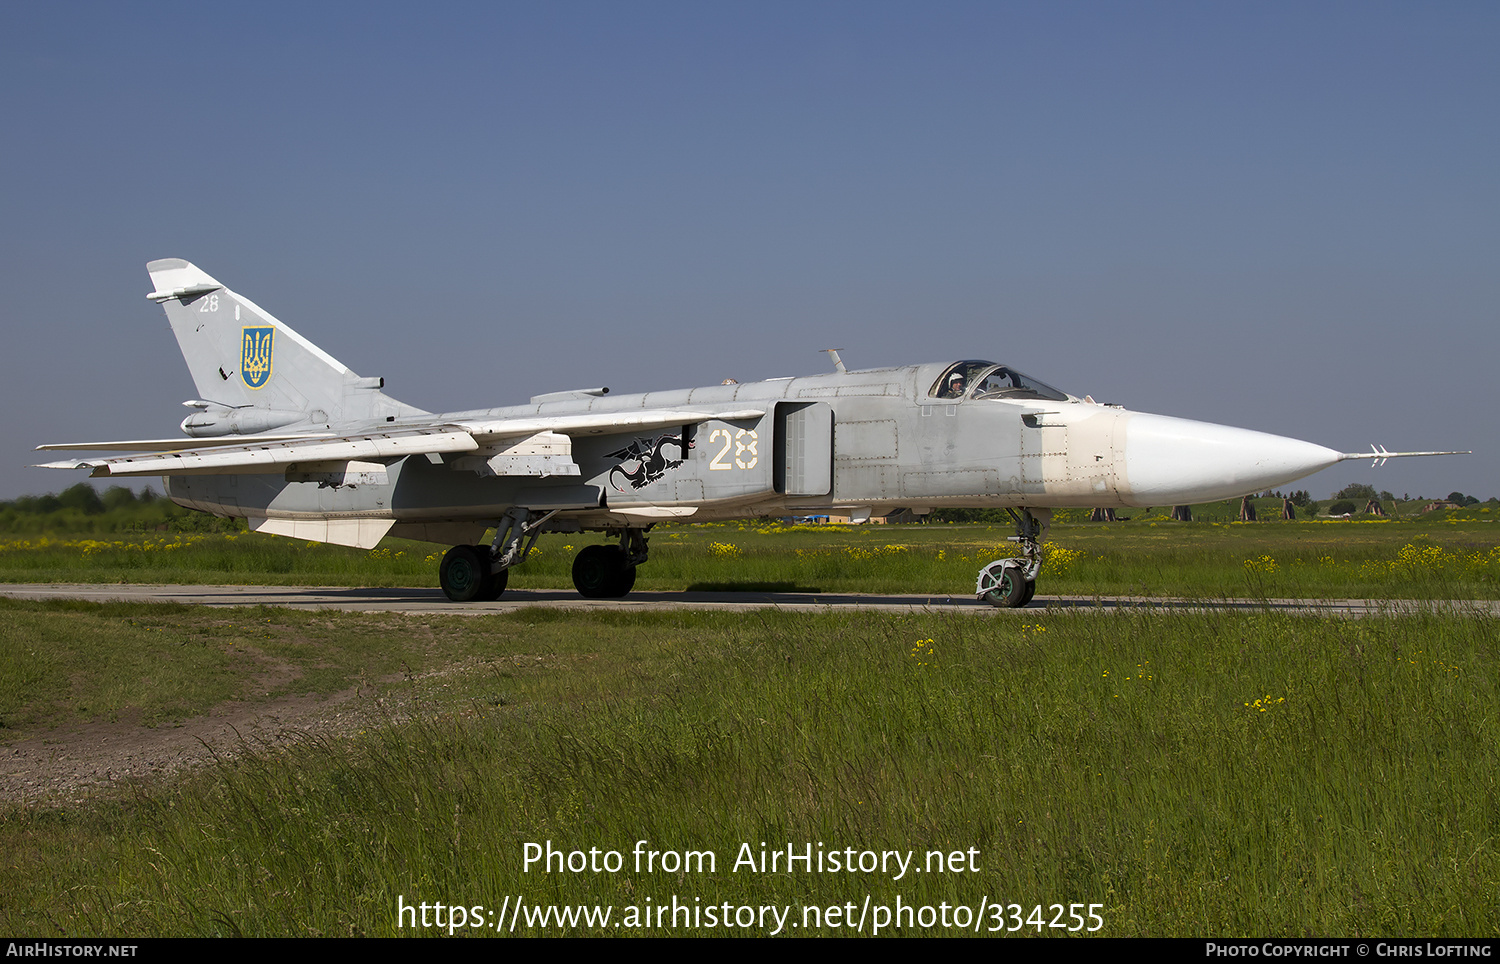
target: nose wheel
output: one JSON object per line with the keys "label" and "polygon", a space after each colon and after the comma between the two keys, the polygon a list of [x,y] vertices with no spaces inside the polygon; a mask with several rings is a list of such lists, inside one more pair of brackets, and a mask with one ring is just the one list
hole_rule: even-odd
{"label": "nose wheel", "polygon": [[1027,605],[1033,598],[1042,557],[1041,546],[1050,522],[1050,509],[1021,509],[1007,509],[1016,525],[1018,535],[1009,538],[1021,545],[1024,556],[995,560],[979,571],[975,591],[978,598],[998,608],[1019,608]]}
{"label": "nose wheel", "polygon": [[1018,608],[1027,605],[1035,595],[1035,579],[1029,580],[1025,578],[1025,560],[1013,558],[995,561],[981,570],[976,588],[976,594],[982,600],[998,608]]}

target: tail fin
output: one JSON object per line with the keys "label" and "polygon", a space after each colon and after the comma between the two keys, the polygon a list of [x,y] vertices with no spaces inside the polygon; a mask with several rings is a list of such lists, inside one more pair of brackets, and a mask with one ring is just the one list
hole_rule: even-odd
{"label": "tail fin", "polygon": [[234,293],[192,263],[179,259],[162,259],[147,264],[155,288],[147,297],[162,304],[197,388],[204,411],[184,421],[183,430],[192,435],[217,435],[259,431],[299,423],[325,428],[341,422],[378,421],[427,413],[382,394],[383,379],[361,377],[243,296]]}

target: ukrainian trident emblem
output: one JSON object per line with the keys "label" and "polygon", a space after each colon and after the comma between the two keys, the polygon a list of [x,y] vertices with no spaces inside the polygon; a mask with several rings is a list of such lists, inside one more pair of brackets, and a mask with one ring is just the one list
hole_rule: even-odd
{"label": "ukrainian trident emblem", "polygon": [[243,331],[243,341],[241,365],[241,375],[246,385],[252,389],[261,389],[270,377],[272,366],[273,340],[274,327],[245,327]]}

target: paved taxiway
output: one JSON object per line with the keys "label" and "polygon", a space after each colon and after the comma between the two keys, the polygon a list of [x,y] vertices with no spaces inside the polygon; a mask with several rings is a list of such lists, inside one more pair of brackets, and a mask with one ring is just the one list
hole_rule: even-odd
{"label": "paved taxiway", "polygon": [[95,602],[162,602],[221,607],[268,605],[302,609],[454,615],[510,612],[537,606],[576,610],[627,611],[681,609],[744,611],[770,607],[792,611],[859,610],[913,612],[965,612],[1003,616],[1054,609],[1110,611],[1133,607],[1163,611],[1261,610],[1344,616],[1437,611],[1477,615],[1500,616],[1500,601],[1480,600],[1430,601],[1396,600],[1352,600],[1120,598],[1037,596],[1029,608],[1013,610],[995,609],[969,596],[827,593],[637,591],[622,599],[585,599],[567,590],[509,590],[495,602],[453,603],[436,588],[379,588],[174,585],[0,584],[0,597],[16,599],[64,599]]}

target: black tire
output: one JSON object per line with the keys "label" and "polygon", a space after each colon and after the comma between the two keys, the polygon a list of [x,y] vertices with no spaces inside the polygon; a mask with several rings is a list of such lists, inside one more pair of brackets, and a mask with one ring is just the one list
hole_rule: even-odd
{"label": "black tire", "polygon": [[634,567],[627,565],[624,551],[619,546],[603,545],[586,546],[576,556],[572,571],[575,588],[585,598],[616,598],[627,594],[633,586],[635,577]]}
{"label": "black tire", "polygon": [[440,584],[449,600],[464,602],[493,598],[485,595],[490,589],[492,582],[489,572],[488,548],[461,545],[452,547],[444,556],[439,569]]}
{"label": "black tire", "polygon": [[613,589],[612,598],[626,597],[633,588],[636,579],[637,567],[622,563],[622,567],[617,574]]}
{"label": "black tire", "polygon": [[1028,605],[1032,600],[1035,594],[1036,588],[1036,582],[1033,580],[1027,582],[1021,603],[1022,607]]}
{"label": "black tire", "polygon": [[1015,566],[1006,566],[1002,571],[998,585],[984,596],[986,601],[998,608],[1017,608],[1025,605],[1027,599],[1026,590],[1028,585],[1020,569]]}
{"label": "black tire", "polygon": [[[483,601],[493,601],[501,597],[508,584],[509,567],[490,574],[483,594],[477,598]],[[489,555],[489,547],[475,547],[482,551],[486,559]]]}

